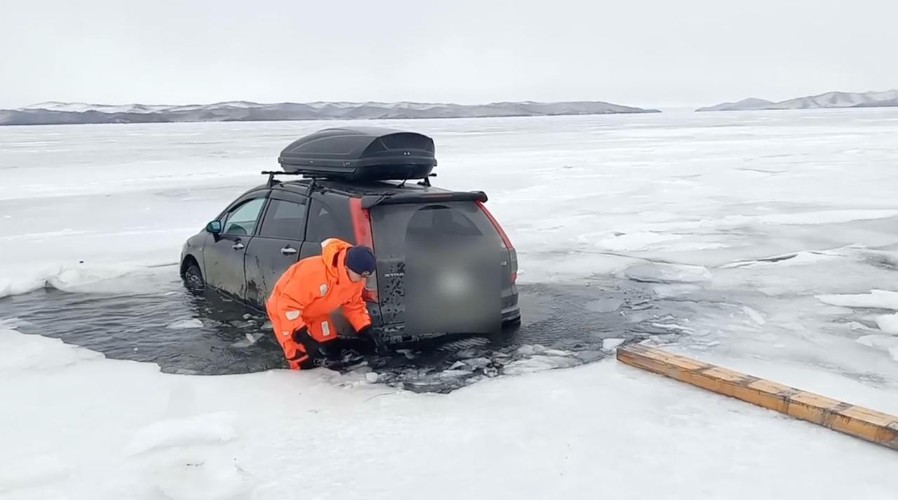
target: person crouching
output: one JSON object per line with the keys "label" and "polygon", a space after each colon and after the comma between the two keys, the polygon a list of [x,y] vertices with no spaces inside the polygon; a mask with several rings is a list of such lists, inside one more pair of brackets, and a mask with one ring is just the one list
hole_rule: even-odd
{"label": "person crouching", "polygon": [[369,275],[375,271],[376,258],[370,248],[363,246],[354,246],[335,237],[322,241],[322,255],[308,257],[290,266],[279,279],[266,303],[266,309],[276,337],[292,370],[309,369],[322,364],[324,354],[322,346],[337,339],[337,331],[330,318],[331,313],[340,308],[357,334],[371,343],[375,341],[371,326],[371,319],[362,295]]}

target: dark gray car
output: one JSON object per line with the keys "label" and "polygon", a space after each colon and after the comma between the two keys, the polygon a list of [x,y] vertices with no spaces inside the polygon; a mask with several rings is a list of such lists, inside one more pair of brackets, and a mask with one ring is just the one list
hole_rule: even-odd
{"label": "dark gray car", "polygon": [[[232,202],[200,232],[187,240],[182,251],[180,272],[188,289],[209,287],[233,297],[250,308],[264,313],[264,304],[282,272],[300,259],[321,254],[323,240],[336,237],[351,243],[370,246],[377,257],[377,272],[369,278],[366,295],[375,330],[387,343],[408,342],[448,334],[490,334],[521,321],[516,282],[518,266],[516,252],[502,228],[483,205],[487,198],[483,192],[456,192],[430,186],[430,169],[415,168],[420,181],[410,182],[407,178],[397,182],[357,175],[365,168],[356,168],[349,176],[331,171],[319,176],[322,161],[309,161],[317,166],[290,169],[285,165],[285,172],[269,172],[269,181],[247,191]],[[369,129],[331,129],[301,140],[328,152],[333,143],[321,145],[320,137],[339,138],[343,147],[352,139],[353,157],[365,157],[357,143],[368,144],[367,150],[407,151],[410,146],[399,142],[401,131]],[[338,314],[334,319],[342,335],[353,335],[347,321]],[[282,182],[277,175],[303,175],[307,177]],[[352,163],[344,158],[338,164],[348,166]],[[377,163],[369,161],[365,169]]]}

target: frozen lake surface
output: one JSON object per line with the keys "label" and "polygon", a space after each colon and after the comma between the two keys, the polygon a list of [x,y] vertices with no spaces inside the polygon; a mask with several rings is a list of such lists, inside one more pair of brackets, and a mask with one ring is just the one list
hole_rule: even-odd
{"label": "frozen lake surface", "polygon": [[509,344],[462,343],[383,360],[357,371],[292,373],[277,369],[280,354],[267,339],[261,322],[214,300],[192,299],[180,289],[175,271],[181,243],[237,194],[264,180],[258,171],[275,168],[279,149],[300,135],[340,122],[242,123],[0,128],[0,398],[10,403],[0,417],[0,491],[16,498],[117,498],[126,490],[132,498],[282,498],[303,482],[306,494],[323,498],[493,495],[593,498],[597,487],[619,499],[675,491],[679,498],[760,498],[798,493],[823,498],[890,498],[898,484],[895,453],[617,365],[608,356],[620,339],[652,339],[674,350],[883,411],[898,413],[898,284],[898,110],[878,109],[382,122],[427,133],[437,141],[437,186],[483,190],[519,252],[525,323]]}

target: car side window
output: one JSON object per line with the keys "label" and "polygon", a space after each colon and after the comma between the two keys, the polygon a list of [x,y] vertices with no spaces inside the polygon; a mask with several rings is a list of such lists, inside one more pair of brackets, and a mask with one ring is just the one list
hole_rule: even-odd
{"label": "car side window", "polygon": [[256,198],[245,203],[233,209],[227,214],[222,234],[241,236],[247,236],[254,233],[259,217],[262,208],[266,200],[265,198]]}
{"label": "car side window", "polygon": [[307,209],[307,205],[285,200],[273,199],[270,204],[262,223],[259,236],[281,239],[302,240],[305,224],[305,218]]}
{"label": "car side window", "polygon": [[311,200],[308,224],[306,235],[306,241],[320,242],[333,237],[340,237],[341,233],[338,218],[328,208],[328,207],[317,200]]}

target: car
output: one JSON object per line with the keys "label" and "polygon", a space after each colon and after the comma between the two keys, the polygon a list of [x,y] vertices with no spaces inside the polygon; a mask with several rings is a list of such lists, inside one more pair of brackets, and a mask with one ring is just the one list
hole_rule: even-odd
{"label": "car", "polygon": [[[332,237],[374,249],[377,271],[368,278],[364,294],[375,332],[385,344],[407,343],[453,334],[488,334],[521,324],[517,285],[518,255],[505,230],[485,206],[487,195],[482,191],[456,191],[435,187],[430,182],[436,162],[433,140],[423,134],[380,127],[327,128],[296,140],[282,151],[279,160],[283,171],[263,171],[268,181],[243,192],[182,246],[179,272],[186,287],[194,291],[214,290],[264,314],[266,300],[284,271],[300,259],[321,254],[322,243]],[[348,321],[339,314],[333,318],[340,336],[352,336]]]}

